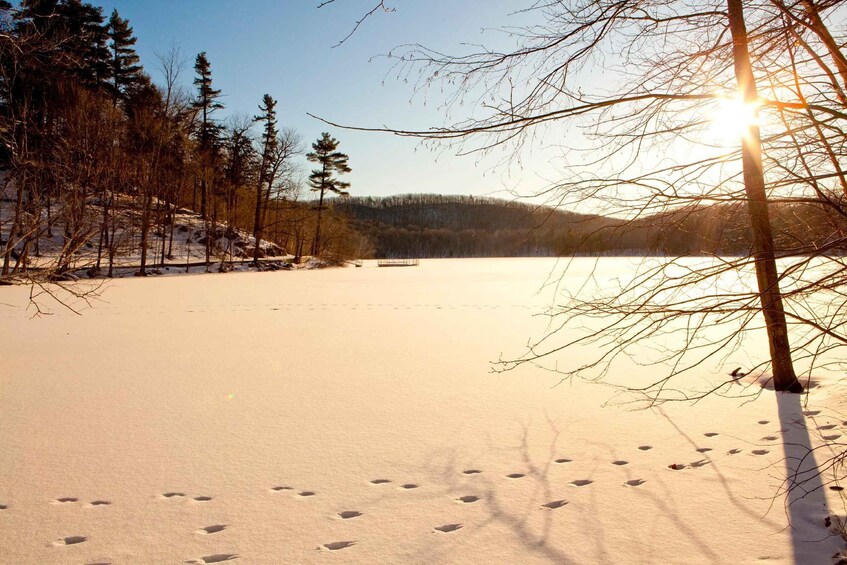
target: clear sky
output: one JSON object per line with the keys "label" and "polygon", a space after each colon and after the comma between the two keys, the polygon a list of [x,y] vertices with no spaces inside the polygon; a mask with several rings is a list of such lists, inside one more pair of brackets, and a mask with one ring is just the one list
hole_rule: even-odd
{"label": "clear sky", "polygon": [[[180,81],[190,87],[193,76],[193,59],[198,52],[206,51],[212,66],[214,85],[223,91],[226,110],[221,117],[232,114],[256,114],[262,95],[268,93],[278,99],[280,124],[296,128],[308,145],[327,130],[341,141],[340,149],[350,155],[352,194],[377,196],[413,192],[507,196],[503,191],[506,186],[527,190],[543,185],[552,173],[540,159],[520,170],[493,169],[495,157],[479,162],[473,157],[453,157],[454,151],[433,152],[412,139],[333,129],[307,116],[307,112],[341,123],[360,126],[388,126],[411,129],[442,125],[445,120],[437,107],[437,96],[414,96],[412,85],[386,75],[391,65],[386,59],[371,59],[401,44],[420,43],[454,54],[468,50],[461,43],[488,43],[501,40],[498,34],[482,30],[517,23],[509,14],[526,3],[513,0],[389,0],[386,4],[397,9],[391,13],[376,13],[343,45],[333,48],[374,4],[374,0],[339,0],[318,10],[318,0],[90,0],[103,8],[106,18],[115,7],[123,18],[128,18],[138,40],[136,47],[148,72],[159,82],[156,53],[165,53],[173,42],[180,48],[186,64]],[[303,171],[309,167],[303,158]]]}

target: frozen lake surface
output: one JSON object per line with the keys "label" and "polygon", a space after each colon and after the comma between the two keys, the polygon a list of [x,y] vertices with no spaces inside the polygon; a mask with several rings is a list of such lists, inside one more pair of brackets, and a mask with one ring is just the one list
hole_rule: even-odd
{"label": "frozen lake surface", "polygon": [[[751,402],[718,397],[643,412],[606,404],[614,390],[586,383],[560,384],[560,376],[531,366],[493,374],[491,361],[522,353],[529,337],[543,334],[546,319],[533,316],[550,303],[556,288],[539,289],[556,262],[548,259],[423,260],[419,267],[380,269],[371,261],[362,268],[116,280],[80,316],[58,308],[53,315],[31,320],[27,289],[0,287],[0,507],[0,562],[7,563],[433,563],[560,563],[827,562],[845,543],[824,524],[830,514],[846,514],[838,493],[825,487],[787,507],[782,492],[789,446],[813,445],[841,434],[845,426],[838,383],[823,383],[807,398],[766,392]],[[656,368],[632,367],[632,378],[648,377]],[[625,262],[604,270],[610,278]]]}

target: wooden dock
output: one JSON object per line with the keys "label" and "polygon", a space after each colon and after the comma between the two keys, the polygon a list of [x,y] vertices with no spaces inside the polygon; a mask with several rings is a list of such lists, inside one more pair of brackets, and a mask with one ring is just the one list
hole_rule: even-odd
{"label": "wooden dock", "polygon": [[396,267],[415,266],[419,266],[419,259],[378,259],[377,263],[379,267]]}

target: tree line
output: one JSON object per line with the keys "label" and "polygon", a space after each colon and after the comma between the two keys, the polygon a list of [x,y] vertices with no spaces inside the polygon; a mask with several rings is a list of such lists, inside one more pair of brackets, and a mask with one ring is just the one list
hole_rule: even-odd
{"label": "tree line", "polygon": [[[522,202],[483,197],[428,194],[407,194],[387,197],[355,197],[336,202],[335,210],[348,216],[356,229],[372,241],[375,257],[498,257],[592,255],[657,255],[680,256],[716,255],[742,256],[750,254],[753,244],[751,230],[743,221],[745,211],[741,203],[703,205],[683,210],[667,211],[628,221],[594,214],[580,214]],[[776,249],[780,254],[805,253],[827,245],[834,232],[847,230],[847,221],[827,207],[813,202],[777,202],[771,207]],[[799,241],[810,247],[805,250],[796,248]]]}
{"label": "tree line", "polygon": [[[172,258],[177,213],[198,212],[203,226],[200,234],[191,234],[204,249],[206,270],[218,259],[222,270],[237,256],[257,264],[265,252],[257,242],[267,240],[297,255],[342,256],[360,243],[345,221],[326,209],[323,202],[326,193],[343,194],[348,186],[338,176],[350,171],[346,155],[338,151],[339,142],[325,132],[305,157],[317,167],[304,186],[296,157],[305,153],[300,134],[278,123],[278,101],[268,93],[259,102],[257,116],[219,120],[222,92],[214,86],[212,65],[205,51],[195,55],[193,89],[182,87],[183,61],[175,48],[156,58],[163,83],[155,84],[140,62],[131,25],[115,9],[107,19],[99,7],[77,0],[23,0],[18,7],[0,0],[0,168],[0,194],[3,200],[0,221],[1,278],[10,280],[39,271],[59,277],[76,267],[82,250],[96,248],[90,271],[112,277],[116,256],[137,254],[139,276]],[[253,246],[235,251],[231,243],[236,229],[253,235]],[[319,194],[316,205],[304,198],[306,188]]]}

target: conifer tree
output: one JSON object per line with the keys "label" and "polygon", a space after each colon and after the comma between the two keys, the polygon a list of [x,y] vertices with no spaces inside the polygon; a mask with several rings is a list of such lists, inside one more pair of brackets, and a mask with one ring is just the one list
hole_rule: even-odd
{"label": "conifer tree", "polygon": [[307,159],[320,165],[320,169],[314,169],[309,176],[309,183],[312,191],[319,192],[319,200],[317,208],[317,222],[311,255],[316,256],[320,254],[321,223],[324,197],[327,191],[340,196],[348,196],[349,194],[346,190],[351,184],[336,179],[335,174],[350,173],[351,169],[348,165],[348,155],[337,151],[339,141],[330,136],[328,132],[323,132],[322,137],[312,144],[313,151],[307,154]]}
{"label": "conifer tree", "polygon": [[[200,114],[200,122],[197,134],[200,156],[207,168],[212,166],[216,152],[218,148],[221,128],[212,118],[212,114],[217,110],[224,107],[218,100],[222,92],[212,87],[211,67],[204,51],[197,55],[195,62],[195,71],[197,75],[194,80],[194,84],[197,88],[197,97],[192,105]],[[202,175],[201,180],[201,216],[205,219],[207,215],[207,196],[208,192],[206,175]]]}
{"label": "conifer tree", "polygon": [[112,13],[108,23],[109,48],[111,57],[110,66],[110,76],[113,100],[113,104],[117,105],[118,99],[125,99],[126,91],[141,81],[142,69],[139,58],[134,48],[137,39],[133,36],[133,30],[129,25],[128,20],[120,18],[116,8]]}
{"label": "conifer tree", "polygon": [[257,184],[253,234],[255,242],[253,261],[258,266],[259,250],[259,243],[262,236],[263,226],[263,210],[267,205],[270,198],[271,187],[273,180],[268,177],[272,158],[277,146],[277,135],[276,102],[269,94],[265,94],[262,103],[259,108],[262,113],[256,117],[256,121],[263,122],[262,147],[261,160]]}

